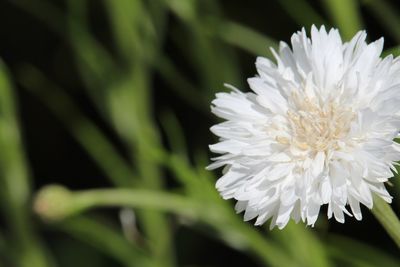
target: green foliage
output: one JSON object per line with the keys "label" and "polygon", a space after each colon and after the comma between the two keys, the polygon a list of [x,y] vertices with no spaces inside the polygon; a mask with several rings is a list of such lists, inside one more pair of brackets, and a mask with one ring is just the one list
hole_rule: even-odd
{"label": "green foliage", "polygon": [[363,24],[360,12],[359,4],[359,0],[323,0],[327,10],[331,15],[334,22],[341,31],[342,36],[346,41],[356,34],[359,30],[363,29]]}
{"label": "green foliage", "polygon": [[[65,41],[71,49],[75,66],[82,81],[85,92],[98,113],[126,149],[123,154],[100,126],[88,116],[62,86],[55,83],[42,71],[28,62],[23,62],[13,68],[13,77],[0,62],[0,195],[2,213],[6,226],[0,233],[0,266],[33,267],[64,266],[63,257],[53,257],[40,238],[37,221],[32,219],[31,208],[44,220],[39,227],[67,235],[78,242],[88,245],[98,254],[114,260],[123,267],[169,267],[178,266],[175,230],[183,226],[195,229],[200,225],[214,238],[230,248],[254,258],[260,266],[289,267],[300,266],[309,267],[354,266],[400,266],[399,258],[357,241],[332,234],[324,227],[309,228],[292,223],[282,231],[276,230],[269,232],[242,221],[241,215],[235,214],[231,203],[220,198],[214,187],[216,177],[204,169],[207,164],[207,147],[189,147],[186,129],[172,107],[163,108],[162,113],[156,113],[154,92],[165,88],[155,88],[154,75],[170,88],[168,93],[182,101],[202,118],[209,118],[209,101],[225,81],[240,86],[243,82],[238,50],[247,55],[273,56],[267,47],[278,48],[274,39],[239,22],[228,19],[223,15],[219,1],[207,0],[104,0],[95,3],[103,8],[112,41],[108,48],[92,30],[90,23],[90,2],[85,0],[67,0],[64,10],[50,1],[8,0],[9,4],[24,11]],[[72,191],[60,186],[47,186],[38,192],[32,202],[31,173],[26,159],[18,121],[18,110],[12,78],[22,88],[37,98],[60,122],[109,180],[110,188]],[[299,27],[326,24],[338,26],[346,40],[364,26],[359,5],[366,5],[399,43],[400,38],[397,15],[386,1],[324,0],[320,2],[332,19],[324,17],[309,0],[294,1],[278,0],[279,4]],[[135,215],[128,226],[135,237],[127,236],[115,215],[104,214],[112,223],[91,214],[92,210],[102,213],[102,206],[116,210],[124,208]],[[164,46],[168,38],[197,76],[189,77],[174,57],[165,52]],[[169,176],[178,185],[172,188],[165,183]],[[375,212],[386,214],[385,206]],[[386,53],[400,53],[396,47]],[[170,16],[174,19],[175,27],[170,26]]]}
{"label": "green foliage", "polygon": [[14,253],[16,264],[22,267],[34,266],[41,267],[51,266],[47,258],[44,250],[36,235],[33,231],[29,214],[30,181],[29,172],[24,153],[22,141],[16,113],[16,102],[14,96],[14,89],[7,70],[1,61],[0,66],[0,169],[1,197],[2,211],[7,224],[7,233],[2,234],[7,237],[7,245],[2,246],[4,250],[2,254]]}

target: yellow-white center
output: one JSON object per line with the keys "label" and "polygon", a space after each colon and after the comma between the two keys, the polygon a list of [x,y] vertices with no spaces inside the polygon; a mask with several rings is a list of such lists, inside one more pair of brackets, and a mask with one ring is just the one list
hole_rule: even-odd
{"label": "yellow-white center", "polygon": [[332,101],[322,105],[314,99],[310,99],[306,97],[302,98],[297,95],[293,99],[296,109],[288,110],[287,115],[289,120],[291,132],[291,140],[283,137],[276,137],[279,143],[292,145],[301,150],[310,150],[316,152],[331,149],[337,150],[340,146],[340,140],[346,136],[350,129],[351,122],[354,118],[354,113],[349,109],[342,108]]}

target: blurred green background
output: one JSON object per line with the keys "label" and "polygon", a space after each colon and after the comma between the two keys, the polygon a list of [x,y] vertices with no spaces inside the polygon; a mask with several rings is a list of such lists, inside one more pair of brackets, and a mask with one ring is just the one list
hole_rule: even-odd
{"label": "blurred green background", "polygon": [[[343,225],[327,219],[323,209],[315,228],[307,228],[302,224],[291,224],[282,230],[254,226],[234,213],[233,202],[221,200],[213,186],[221,171],[209,172],[205,170],[210,158],[207,145],[217,141],[208,128],[219,121],[209,111],[210,101],[226,82],[248,91],[245,80],[255,74],[255,56],[271,56],[268,46],[276,47],[279,39],[288,42],[292,33],[304,26],[308,30],[312,24],[338,27],[345,41],[359,30],[366,29],[370,41],[385,36],[385,54],[399,54],[400,34],[400,5],[398,1],[376,0],[270,0],[217,0],[1,0],[0,5],[0,167],[0,266],[13,267],[125,266],[129,267],[294,266],[400,266],[400,252],[365,207],[361,223],[349,217]],[[400,212],[399,182],[394,178],[389,189],[394,196],[393,210]],[[34,199],[39,190],[49,184],[63,185],[47,187]]]}

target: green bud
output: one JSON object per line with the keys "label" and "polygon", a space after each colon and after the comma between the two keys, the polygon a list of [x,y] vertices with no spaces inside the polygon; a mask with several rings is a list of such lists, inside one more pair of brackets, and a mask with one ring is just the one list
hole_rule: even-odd
{"label": "green bud", "polygon": [[33,210],[44,220],[49,221],[58,221],[63,219],[73,214],[74,212],[72,201],[73,200],[71,191],[64,187],[59,185],[51,185],[45,187],[38,192],[34,200]]}

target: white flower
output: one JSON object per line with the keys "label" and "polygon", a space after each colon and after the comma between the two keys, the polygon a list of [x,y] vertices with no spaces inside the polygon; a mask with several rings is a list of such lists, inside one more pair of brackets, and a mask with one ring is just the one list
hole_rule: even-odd
{"label": "white flower", "polygon": [[373,193],[391,203],[391,197],[383,185],[393,174],[395,161],[400,159],[400,146],[392,140],[397,136],[400,126],[400,60],[391,56],[380,58],[383,46],[383,38],[367,45],[365,31],[358,32],[349,43],[343,43],[337,29],[331,29],[328,34],[323,26],[318,30],[314,25],[311,30],[311,38],[307,37],[304,29],[291,37],[291,49],[286,43],[280,42],[279,54],[273,51],[277,64],[263,57],[257,58],[256,64],[258,76],[247,80],[253,92],[244,93],[230,86],[231,93],[218,93],[212,104],[212,112],[226,121],[212,127],[211,131],[220,138],[220,142],[210,146],[211,152],[222,154],[207,168],[212,169],[224,166],[223,175],[217,182],[216,186],[223,198],[237,200],[236,208],[237,212],[245,211],[244,220],[250,220],[257,217],[255,224],[260,225],[272,217],[271,228],[277,225],[281,230],[292,217],[296,222],[300,220],[312,226],[316,222],[321,205],[328,204],[328,218],[334,217],[339,222],[344,223],[344,213],[361,221],[360,203],[371,209],[373,205]]}

